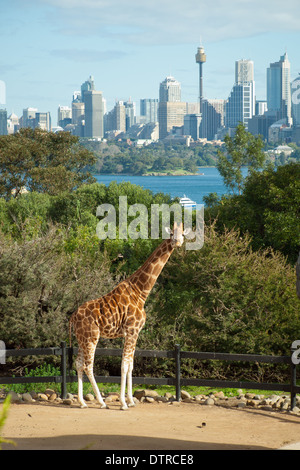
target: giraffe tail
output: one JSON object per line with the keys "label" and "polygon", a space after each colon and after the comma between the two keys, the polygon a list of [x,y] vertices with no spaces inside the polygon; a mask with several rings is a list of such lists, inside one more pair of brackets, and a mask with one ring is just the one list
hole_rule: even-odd
{"label": "giraffe tail", "polygon": [[73,355],[72,338],[72,329],[73,323],[72,316],[69,321],[69,341],[68,356],[69,370],[71,370],[73,366]]}

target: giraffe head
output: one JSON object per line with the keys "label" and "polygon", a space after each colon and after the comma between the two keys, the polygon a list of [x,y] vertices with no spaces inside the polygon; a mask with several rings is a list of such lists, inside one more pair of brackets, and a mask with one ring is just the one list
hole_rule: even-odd
{"label": "giraffe head", "polygon": [[166,226],[166,230],[170,235],[171,242],[173,247],[181,247],[184,241],[184,236],[188,234],[190,232],[190,228],[183,230],[183,225],[182,223],[178,224],[175,222],[172,230]]}

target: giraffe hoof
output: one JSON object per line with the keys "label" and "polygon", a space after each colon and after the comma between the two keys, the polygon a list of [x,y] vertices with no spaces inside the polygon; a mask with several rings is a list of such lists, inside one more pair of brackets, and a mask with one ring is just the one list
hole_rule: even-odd
{"label": "giraffe hoof", "polygon": [[102,404],[100,407],[100,409],[104,409],[108,408],[106,404]]}
{"label": "giraffe hoof", "polygon": [[136,405],[133,401],[132,403],[128,403],[128,407],[135,407]]}
{"label": "giraffe hoof", "polygon": [[88,408],[89,407],[85,404],[81,404],[80,407],[82,409]]}
{"label": "giraffe hoof", "polygon": [[123,405],[121,408],[121,410],[128,410],[128,406],[127,405]]}

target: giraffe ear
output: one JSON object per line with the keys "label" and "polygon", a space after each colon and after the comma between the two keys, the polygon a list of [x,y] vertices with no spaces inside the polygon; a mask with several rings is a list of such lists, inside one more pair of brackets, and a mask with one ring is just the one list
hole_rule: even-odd
{"label": "giraffe ear", "polygon": [[190,233],[191,229],[190,227],[188,228],[183,231],[183,235],[186,235]]}
{"label": "giraffe ear", "polygon": [[173,233],[171,229],[169,228],[171,227],[165,227],[165,231],[169,234],[171,235]]}

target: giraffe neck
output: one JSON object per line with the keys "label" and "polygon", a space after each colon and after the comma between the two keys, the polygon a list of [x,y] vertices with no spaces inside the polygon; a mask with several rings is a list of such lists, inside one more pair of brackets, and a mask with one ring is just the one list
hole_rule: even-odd
{"label": "giraffe neck", "polygon": [[159,245],[140,268],[127,279],[138,291],[141,298],[145,301],[152,289],[157,279],[172,253],[174,248],[170,239],[166,239]]}

